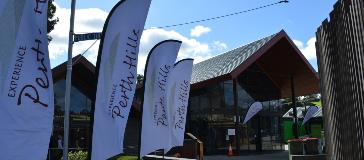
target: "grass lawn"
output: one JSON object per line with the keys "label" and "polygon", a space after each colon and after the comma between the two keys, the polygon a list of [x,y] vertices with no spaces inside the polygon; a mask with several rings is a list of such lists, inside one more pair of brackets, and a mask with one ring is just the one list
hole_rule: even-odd
{"label": "grass lawn", "polygon": [[311,102],[317,106],[322,107],[322,105],[321,100],[316,102]]}

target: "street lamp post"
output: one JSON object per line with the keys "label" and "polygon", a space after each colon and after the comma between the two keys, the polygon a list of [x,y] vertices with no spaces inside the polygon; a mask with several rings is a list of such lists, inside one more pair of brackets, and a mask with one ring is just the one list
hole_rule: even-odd
{"label": "street lamp post", "polygon": [[74,28],[74,24],[75,10],[76,0],[72,0],[71,5],[70,27],[69,36],[68,58],[67,67],[66,83],[65,100],[64,122],[64,136],[63,155],[63,160],[68,160],[68,152],[69,132],[69,122],[70,102],[71,85],[72,67],[72,58],[73,44]]}

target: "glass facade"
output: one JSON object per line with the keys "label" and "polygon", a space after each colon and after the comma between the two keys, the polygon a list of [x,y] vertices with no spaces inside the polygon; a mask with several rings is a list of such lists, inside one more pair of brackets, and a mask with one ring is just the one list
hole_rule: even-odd
{"label": "glass facade", "polygon": [[[190,132],[196,136],[204,142],[204,147],[207,153],[225,153],[230,143],[233,149],[238,149],[241,151],[280,150],[284,149],[281,123],[283,112],[281,101],[275,93],[270,92],[268,96],[264,95],[262,96],[255,92],[254,91],[265,91],[264,88],[254,89],[262,86],[256,85],[250,85],[243,80],[242,76],[239,76],[236,80],[236,84],[237,106],[234,105],[234,84],[233,80],[224,81],[210,86],[198,89],[192,90],[190,96],[190,102],[189,113],[190,117],[187,132]],[[261,111],[245,124],[242,124],[250,105],[256,101],[260,101],[263,105],[263,110]],[[249,93],[253,91],[254,92],[254,97]],[[249,89],[244,89],[249,86]]]}
{"label": "glass facade", "polygon": [[[234,80],[228,80],[201,88],[197,89],[191,90],[189,102],[188,118],[186,132],[190,132],[204,142],[204,148],[207,153],[225,153],[231,143],[234,150],[245,151],[276,150],[284,150],[281,127],[283,111],[281,101],[279,97],[279,91],[265,75],[260,72],[254,72],[252,73],[243,73]],[[69,142],[70,151],[75,150],[87,150],[92,137],[90,137],[90,122],[92,101],[89,96],[75,85],[71,89],[70,123]],[[50,142],[49,159],[59,159],[62,155],[63,142],[64,102],[65,87],[66,83],[65,78],[54,82],[55,109],[54,118],[54,127]],[[138,125],[138,113],[132,109],[129,119],[126,136],[125,149],[129,152],[138,145],[133,143],[138,141],[137,135],[139,130],[136,126]],[[245,124],[242,124],[250,105],[257,101],[263,102],[263,110]],[[236,106],[234,102],[235,95],[237,97]],[[251,66],[250,70],[257,69]]]}
{"label": "glass facade", "polygon": [[[91,99],[74,86],[72,86],[71,91],[70,119],[69,145],[70,151],[77,150],[87,150],[91,139],[90,134],[90,127],[91,107],[92,103]],[[64,98],[66,83],[65,79],[62,79],[54,83],[54,98],[55,107],[53,127],[53,132],[51,136],[49,153],[48,158],[51,159],[59,159],[61,155],[62,157],[63,139],[64,135],[63,131],[64,121],[64,112],[65,102]]]}

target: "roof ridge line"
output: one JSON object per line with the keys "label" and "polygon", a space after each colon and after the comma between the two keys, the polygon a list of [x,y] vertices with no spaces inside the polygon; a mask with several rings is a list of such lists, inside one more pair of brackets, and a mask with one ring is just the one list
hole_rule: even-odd
{"label": "roof ridge line", "polygon": [[229,52],[233,51],[242,47],[247,46],[253,43],[264,39],[269,37],[273,37],[279,34],[281,31],[277,32],[268,36],[261,38],[257,40],[252,41],[248,43],[244,44],[229,50],[218,54],[202,61],[195,64],[193,65],[196,65],[202,62],[205,62],[207,60],[223,55]]}

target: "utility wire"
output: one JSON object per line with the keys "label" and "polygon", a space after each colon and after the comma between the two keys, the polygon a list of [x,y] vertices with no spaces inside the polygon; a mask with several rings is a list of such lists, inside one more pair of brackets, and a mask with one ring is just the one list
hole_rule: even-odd
{"label": "utility wire", "polygon": [[[242,11],[232,13],[220,16],[214,17],[198,20],[187,22],[177,24],[162,26],[156,27],[146,28],[143,30],[158,29],[169,28],[174,27],[186,25],[191,24],[203,22],[214,20],[220,19],[223,18],[232,16],[257,10],[265,8],[276,5],[283,3],[289,3],[289,1],[287,0],[282,0],[277,2],[269,4],[254,8]],[[86,32],[77,32],[80,33],[88,33]]]}
{"label": "utility wire", "polygon": [[85,53],[94,46],[99,39],[96,39],[84,52],[80,54],[81,56],[76,59],[73,63],[73,65],[77,63],[81,58],[82,55],[83,57]]}
{"label": "utility wire", "polygon": [[242,11],[237,12],[224,15],[220,16],[214,17],[198,20],[182,23],[170,25],[157,27],[153,27],[145,29],[143,30],[156,29],[160,29],[174,27],[186,25],[197,23],[204,22],[208,21],[215,20],[223,18],[232,16],[257,10],[265,8],[276,5],[283,3],[287,3],[290,1],[286,0],[281,0],[281,1],[269,4],[254,8]]}
{"label": "utility wire", "polygon": [[[171,25],[157,27],[153,27],[144,29],[144,30],[157,29],[169,28],[174,27],[186,25],[203,22],[220,19],[223,18],[232,16],[257,10],[265,8],[276,5],[283,3],[289,3],[289,1],[287,0],[282,0],[277,2],[269,4],[254,8],[242,11],[232,13],[220,16],[214,17],[198,20],[187,22]],[[95,45],[98,40],[99,39],[95,40],[91,46],[86,49],[81,55],[81,56],[85,56],[84,55],[89,49]],[[77,59],[76,59],[74,63],[78,62],[79,61],[81,57]],[[78,32],[81,33],[86,33],[84,32]]]}

